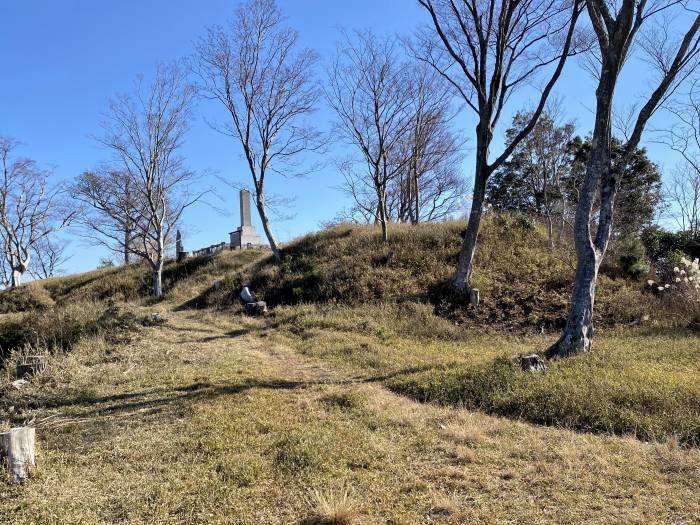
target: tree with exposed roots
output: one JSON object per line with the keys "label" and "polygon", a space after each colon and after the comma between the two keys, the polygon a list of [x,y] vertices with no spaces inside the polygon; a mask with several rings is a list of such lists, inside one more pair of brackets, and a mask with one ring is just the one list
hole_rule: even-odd
{"label": "tree with exposed roots", "polygon": [[[66,226],[74,216],[74,212],[67,210],[62,201],[62,188],[49,183],[51,172],[40,168],[33,159],[15,157],[15,151],[19,144],[16,140],[0,136],[0,246],[2,258],[3,273],[5,284],[11,287],[20,286],[23,275],[29,270],[33,254],[47,246],[49,236]],[[51,255],[41,253],[43,258]]]}
{"label": "tree with exposed roots", "polygon": [[[591,350],[593,337],[593,313],[596,282],[599,268],[610,240],[616,197],[620,188],[621,176],[638,145],[649,119],[696,67],[700,53],[700,12],[688,8],[690,2],[675,0],[587,0],[587,9],[597,40],[599,68],[597,77],[595,122],[585,176],[580,191],[574,229],[577,264],[572,296],[566,325],[560,338],[546,352],[547,357],[563,357]],[[648,33],[642,43],[650,61],[658,67],[658,79],[651,94],[633,119],[631,129],[620,159],[613,163],[611,154],[613,111],[613,101],[618,80],[643,25],[655,17],[678,23],[690,17],[690,27],[675,40],[667,27],[660,31]],[[600,208],[595,222],[593,209],[597,198]]]}
{"label": "tree with exposed roots", "polygon": [[[522,140],[530,134],[540,116],[569,56],[577,52],[576,25],[585,4],[582,0],[420,0],[419,4],[427,11],[431,21],[431,28],[418,34],[413,46],[414,54],[432,66],[445,78],[476,117],[474,182],[471,209],[457,268],[452,280],[453,287],[458,294],[475,303],[479,295],[471,288],[471,278],[487,183],[492,173],[507,160]],[[491,149],[495,129],[510,97],[517,90],[549,71],[529,121],[495,159],[491,160]]]}
{"label": "tree with exposed roots", "polygon": [[215,129],[233,138],[240,143],[252,179],[256,206],[268,241],[276,259],[281,260],[282,252],[269,220],[270,200],[266,193],[265,184],[268,177],[273,174],[288,176],[299,175],[304,153],[321,148],[320,134],[304,120],[313,112],[321,92],[312,75],[318,57],[312,50],[298,47],[298,32],[284,25],[284,18],[275,0],[249,0],[239,6],[234,19],[227,29],[217,26],[209,29],[207,36],[198,42],[193,65],[203,96],[217,101],[225,107],[229,117],[226,123],[214,124]]}

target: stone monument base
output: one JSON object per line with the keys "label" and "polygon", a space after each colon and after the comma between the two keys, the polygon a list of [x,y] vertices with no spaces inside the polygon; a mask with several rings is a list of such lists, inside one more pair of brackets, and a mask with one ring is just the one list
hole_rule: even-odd
{"label": "stone monument base", "polygon": [[240,249],[260,247],[265,245],[262,239],[257,235],[254,226],[240,226],[237,230],[229,233],[230,237],[230,245],[231,249]]}

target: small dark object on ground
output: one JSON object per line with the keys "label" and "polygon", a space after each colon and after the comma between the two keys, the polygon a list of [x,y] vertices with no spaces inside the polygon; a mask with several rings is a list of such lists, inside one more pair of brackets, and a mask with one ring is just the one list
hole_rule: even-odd
{"label": "small dark object on ground", "polygon": [[544,372],[547,368],[545,363],[543,359],[537,354],[529,354],[531,355],[520,356],[520,365],[522,370],[535,373],[536,372]]}
{"label": "small dark object on ground", "polygon": [[267,304],[263,301],[258,301],[245,304],[245,313],[253,315],[262,315],[267,313]]}
{"label": "small dark object on ground", "polygon": [[38,375],[44,372],[47,366],[43,356],[26,356],[16,363],[16,377],[19,379],[23,379],[29,377]]}
{"label": "small dark object on ground", "polygon": [[157,313],[152,313],[144,318],[141,323],[145,326],[159,326],[164,325],[166,321],[162,314],[155,312]]}
{"label": "small dark object on ground", "polygon": [[243,287],[240,293],[240,298],[244,304],[244,310],[247,314],[254,315],[262,315],[267,313],[267,306],[265,301],[259,301],[254,293],[250,290],[248,286],[243,286]]}

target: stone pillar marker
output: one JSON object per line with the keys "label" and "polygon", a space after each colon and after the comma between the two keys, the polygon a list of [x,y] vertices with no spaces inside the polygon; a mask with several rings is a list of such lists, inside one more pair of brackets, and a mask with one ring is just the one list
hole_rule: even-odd
{"label": "stone pillar marker", "polygon": [[242,189],[239,194],[240,202],[240,207],[241,227],[252,226],[251,214],[250,205],[250,201],[251,193],[246,189]]}
{"label": "stone pillar marker", "polygon": [[242,189],[239,194],[240,206],[240,212],[241,224],[239,228],[230,233],[230,249],[242,249],[250,247],[257,247],[264,246],[263,240],[256,233],[255,228],[252,224],[250,199],[251,195],[250,191],[246,189]]}

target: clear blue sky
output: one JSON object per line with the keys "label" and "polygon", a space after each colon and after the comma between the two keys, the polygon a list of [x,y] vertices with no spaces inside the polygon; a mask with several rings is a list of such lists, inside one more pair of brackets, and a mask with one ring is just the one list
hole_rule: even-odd
{"label": "clear blue sky", "polygon": [[[12,136],[25,144],[21,152],[45,166],[54,166],[57,179],[69,179],[95,166],[109,155],[90,137],[99,133],[100,116],[110,95],[130,90],[137,74],[151,75],[157,63],[191,55],[194,41],[212,24],[222,24],[231,18],[236,0],[0,0],[0,134]],[[325,61],[329,58],[338,39],[338,28],[357,29],[371,28],[379,33],[408,33],[427,19],[415,0],[355,0],[348,2],[329,0],[279,0],[290,25],[299,31],[302,44],[317,50]],[[270,180],[270,191],[295,196],[294,218],[272,224],[282,241],[316,229],[348,204],[346,197],[336,189],[342,180],[330,162],[325,169],[306,178]],[[240,150],[230,138],[219,135],[204,122],[203,115],[215,115],[218,108],[202,105],[183,152],[191,169],[209,170],[238,183],[247,183],[249,177],[240,158]],[[226,203],[216,205],[231,208],[229,217],[204,206],[189,210],[185,218],[187,250],[227,240],[227,233],[238,225],[237,198],[232,190],[221,188]],[[580,134],[590,130],[593,89],[590,77],[571,61],[557,89],[568,117],[576,120]],[[74,255],[63,269],[70,273],[94,268],[106,251],[73,239],[69,251]],[[619,99],[632,100],[646,86],[643,68],[637,63],[630,66],[618,93]],[[508,125],[512,112],[532,102],[526,91],[514,97],[502,124]],[[664,169],[672,166],[672,158],[659,146],[651,146],[649,155]],[[332,115],[322,106],[316,116],[319,128],[328,129]],[[458,123],[469,138],[474,125],[470,115],[464,114]],[[471,157],[465,159],[465,174],[470,177]],[[211,184],[222,184],[211,176]]]}

